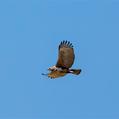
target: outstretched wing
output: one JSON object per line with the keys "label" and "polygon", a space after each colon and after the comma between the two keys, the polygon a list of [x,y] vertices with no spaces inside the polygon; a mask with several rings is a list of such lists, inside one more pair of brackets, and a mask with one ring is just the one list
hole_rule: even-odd
{"label": "outstretched wing", "polygon": [[55,71],[51,71],[51,72],[47,74],[43,74],[41,75],[45,75],[49,77],[50,78],[56,78],[65,76],[67,73],[62,71],[56,70]]}
{"label": "outstretched wing", "polygon": [[58,60],[56,66],[57,67],[66,68],[70,68],[72,65],[74,61],[75,55],[74,56],[74,51],[72,43],[71,43],[68,41],[64,41],[60,43],[59,48]]}

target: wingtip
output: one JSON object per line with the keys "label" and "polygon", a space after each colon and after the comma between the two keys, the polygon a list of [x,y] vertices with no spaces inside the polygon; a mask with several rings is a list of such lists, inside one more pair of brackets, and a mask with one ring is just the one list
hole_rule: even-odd
{"label": "wingtip", "polygon": [[63,40],[62,44],[66,43],[65,42],[65,40]]}
{"label": "wingtip", "polygon": [[67,40],[63,40],[63,42],[62,40],[59,46],[59,50],[61,46],[65,45],[70,47],[73,48],[73,46],[71,42]]}
{"label": "wingtip", "polygon": [[47,74],[41,73],[41,75],[43,75],[47,76]]}

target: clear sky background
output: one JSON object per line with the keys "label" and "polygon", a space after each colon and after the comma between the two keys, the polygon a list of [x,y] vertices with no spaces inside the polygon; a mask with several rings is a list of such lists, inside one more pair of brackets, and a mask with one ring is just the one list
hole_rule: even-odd
{"label": "clear sky background", "polygon": [[[1,0],[0,3],[0,119],[119,119],[119,0]],[[82,68],[82,73],[78,76],[72,75],[68,75],[64,77],[53,80],[41,75],[41,73],[48,73],[47,68],[55,64],[57,59],[58,49],[57,50],[59,43],[63,40],[68,40],[74,44],[76,59],[73,68]]]}

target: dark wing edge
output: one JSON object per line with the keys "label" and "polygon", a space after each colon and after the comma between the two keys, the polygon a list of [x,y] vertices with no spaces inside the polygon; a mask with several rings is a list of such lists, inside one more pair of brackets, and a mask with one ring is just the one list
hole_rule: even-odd
{"label": "dark wing edge", "polygon": [[64,47],[73,48],[73,46],[71,42],[66,40],[64,40],[60,43],[59,48],[60,51],[60,48]]}

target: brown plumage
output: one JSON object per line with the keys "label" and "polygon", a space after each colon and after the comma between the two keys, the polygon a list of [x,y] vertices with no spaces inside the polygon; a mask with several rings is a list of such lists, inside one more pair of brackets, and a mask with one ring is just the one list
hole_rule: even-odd
{"label": "brown plumage", "polygon": [[76,74],[76,75],[80,74],[81,70],[82,69],[68,69],[73,65],[75,57],[74,52],[73,46],[72,43],[71,43],[68,41],[62,41],[59,46],[58,53],[59,51],[58,56],[58,60],[55,66],[53,66],[48,69],[50,72],[51,73],[45,74],[42,75],[46,75],[51,78],[56,78],[64,76],[69,73]]}
{"label": "brown plumage", "polygon": [[64,67],[62,68],[67,68],[67,69],[71,67],[74,61],[75,55],[74,56],[74,51],[72,43],[65,41],[61,42],[61,44],[59,46],[59,52],[58,56],[59,54],[58,59],[56,66],[57,67],[62,67],[60,68]]}

